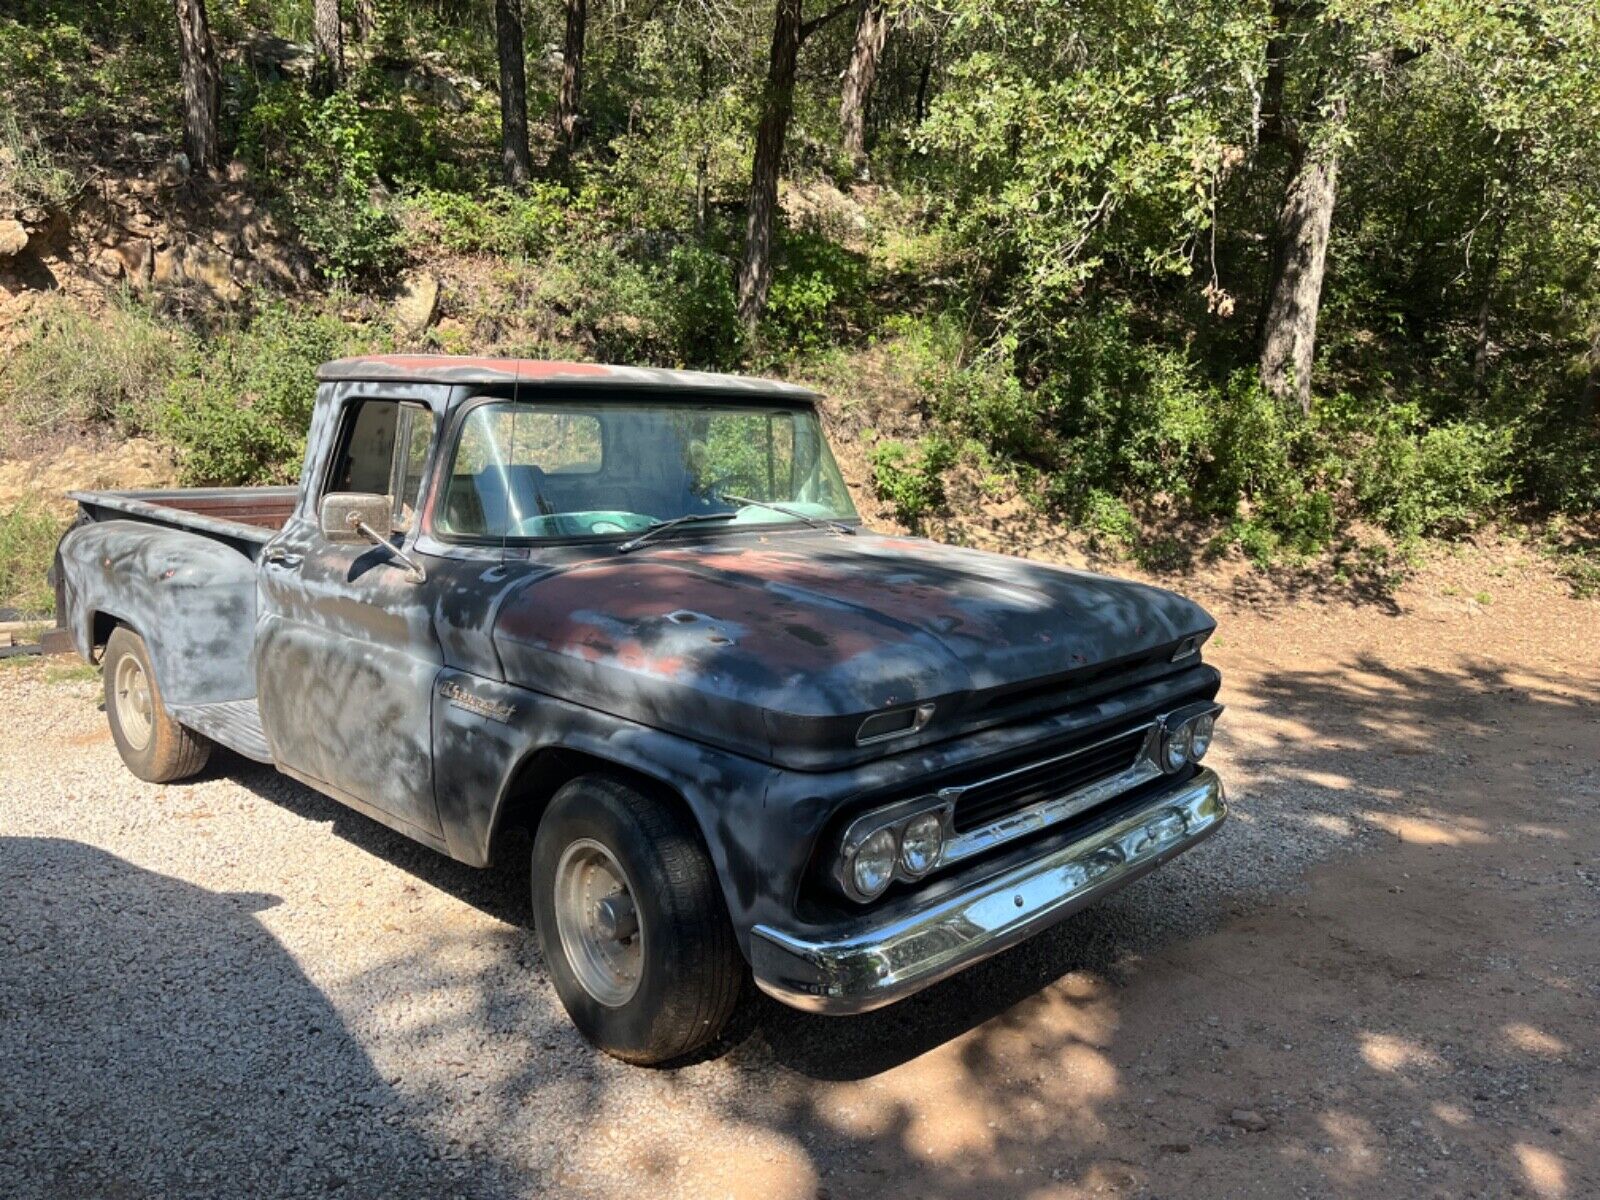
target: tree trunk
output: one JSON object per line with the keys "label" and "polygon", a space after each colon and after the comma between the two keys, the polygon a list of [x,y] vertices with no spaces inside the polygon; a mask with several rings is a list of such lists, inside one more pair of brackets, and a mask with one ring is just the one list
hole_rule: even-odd
{"label": "tree trunk", "polygon": [[863,173],[867,165],[866,142],[866,113],[868,101],[891,22],[884,9],[884,0],[865,0],[860,11],[852,53],[843,78],[840,112],[843,148],[850,157],[855,171]]}
{"label": "tree trunk", "polygon": [[580,112],[582,100],[582,62],[586,32],[586,0],[566,0],[566,21],[563,48],[562,76],[556,116],[556,136],[571,150],[580,139],[582,131]]}
{"label": "tree trunk", "polygon": [[929,88],[933,66],[933,61],[931,57],[923,64],[919,72],[918,83],[915,100],[915,125],[919,127],[925,122],[927,114],[927,105]]}
{"label": "tree trunk", "polygon": [[208,175],[220,162],[219,116],[220,100],[220,73],[203,0],[174,0],[179,36],[180,66],[184,97],[183,124],[185,150],[193,171]]}
{"label": "tree trunk", "polygon": [[1591,425],[1596,436],[1600,436],[1600,324],[1596,324],[1587,354],[1588,369],[1580,398],[1580,419],[1585,423]]}
{"label": "tree trunk", "polygon": [[777,0],[769,68],[762,95],[749,194],[746,240],[736,287],[738,315],[748,329],[754,329],[764,308],[772,279],[771,251],[778,196],[779,175],[787,129],[793,110],[793,93],[801,35],[801,0]]}
{"label": "tree trunk", "polygon": [[342,85],[344,74],[343,43],[339,0],[313,0],[313,36],[315,59],[313,75],[313,89],[320,96],[328,96]]}
{"label": "tree trunk", "polygon": [[525,45],[521,0],[495,0],[496,29],[500,84],[501,141],[502,173],[507,184],[516,188],[526,183],[531,173],[526,96]]}
{"label": "tree trunk", "polygon": [[372,41],[377,30],[378,21],[377,0],[353,0],[352,12],[354,40],[365,44]]}
{"label": "tree trunk", "polygon": [[694,222],[696,236],[703,239],[707,230],[709,210],[709,153],[703,146],[696,157],[696,168]]}
{"label": "tree trunk", "polygon": [[1260,379],[1268,392],[1281,400],[1293,399],[1306,414],[1310,412],[1316,332],[1332,216],[1337,195],[1338,153],[1335,136],[1344,118],[1344,104],[1339,101],[1330,117],[1320,145],[1296,149],[1290,182],[1278,218],[1260,358]]}

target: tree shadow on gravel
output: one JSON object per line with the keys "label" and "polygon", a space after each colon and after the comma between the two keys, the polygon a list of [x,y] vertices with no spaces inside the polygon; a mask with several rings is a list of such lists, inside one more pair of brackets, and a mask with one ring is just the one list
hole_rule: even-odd
{"label": "tree shadow on gravel", "polygon": [[0,839],[0,1141],[0,1188],[8,1197],[321,1195],[372,1197],[500,1196],[509,1192],[494,1161],[446,1162],[401,1095],[379,1076],[340,1015],[254,916],[280,902],[274,895],[217,893],[138,867],[99,849],[64,839],[16,837]]}
{"label": "tree shadow on gravel", "polygon": [[[586,1046],[566,1024],[530,949],[521,872],[482,873],[448,861],[300,786],[253,767],[229,771],[239,782],[512,927],[439,931],[429,945],[348,982],[349,997],[408,991],[431,1017],[407,1031],[407,1104],[426,1113],[452,1111],[484,1146],[505,1147],[503,1166],[562,1195],[633,1197],[640,1193],[790,1198],[884,1196],[946,1200],[1113,1191],[1134,1194],[1538,1194],[1554,1178],[1574,1197],[1585,1168],[1566,1159],[1558,1127],[1581,1131],[1592,1118],[1570,1095],[1583,1073],[1555,1047],[1585,1045],[1586,999],[1571,958],[1600,934],[1574,907],[1571,882],[1498,870],[1506,852],[1547,844],[1586,862],[1600,853],[1592,810],[1600,793],[1600,682],[1463,659],[1439,668],[1357,658],[1324,670],[1237,672],[1226,695],[1238,727],[1214,752],[1232,793],[1233,821],[1215,840],[1042,936],[889,1009],[857,1019],[825,1019],[754,999],[718,1055],[666,1072],[621,1067]],[[1325,912],[1307,900],[1308,871],[1327,862],[1353,903]],[[1526,1028],[1482,1015],[1484,995],[1517,991]],[[1393,857],[1421,844],[1429,854],[1397,890]],[[1410,911],[1410,895],[1440,888],[1449,902]],[[1550,828],[1557,817],[1589,820],[1565,843]],[[1215,957],[1188,953],[1193,939],[1216,932]],[[482,971],[483,959],[507,959],[532,970]]]}
{"label": "tree shadow on gravel", "polygon": [[532,849],[523,833],[511,831],[501,861],[485,869],[470,867],[430,848],[277,771],[218,748],[206,774],[228,778],[255,795],[310,822],[330,825],[338,836],[370,854],[506,924],[532,929],[532,920],[525,867]]}
{"label": "tree shadow on gravel", "polygon": [[[762,1004],[752,1035],[719,1065],[762,1072],[765,1083],[720,1114],[743,1136],[779,1138],[830,1194],[946,1198],[1122,1192],[1143,1195],[1578,1195],[1600,1178],[1596,1155],[1570,1133],[1594,1120],[1582,1048],[1599,1013],[1589,988],[1600,923],[1575,889],[1600,848],[1600,681],[1460,658],[1450,669],[1358,659],[1329,670],[1268,672],[1224,700],[1254,715],[1248,739],[1221,746],[1219,767],[1233,783],[1234,822],[1213,842],[1043,936],[885,1011],[840,1022]],[[1338,882],[1307,898],[1307,870],[1327,861]],[[1216,954],[1187,955],[1185,942],[1219,930]],[[1483,995],[1515,995],[1498,1010]]]}

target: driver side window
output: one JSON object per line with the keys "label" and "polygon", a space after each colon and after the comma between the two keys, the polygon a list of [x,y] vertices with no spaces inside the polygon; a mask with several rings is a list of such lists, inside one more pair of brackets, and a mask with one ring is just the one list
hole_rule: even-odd
{"label": "driver side window", "polygon": [[392,527],[396,532],[408,532],[413,524],[434,429],[431,411],[424,405],[403,401],[363,400],[346,408],[339,447],[324,491],[358,493],[389,496],[393,505]]}

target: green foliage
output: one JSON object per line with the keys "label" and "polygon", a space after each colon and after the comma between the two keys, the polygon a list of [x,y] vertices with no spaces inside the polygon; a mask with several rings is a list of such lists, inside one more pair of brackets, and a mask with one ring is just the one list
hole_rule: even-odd
{"label": "green foliage", "polygon": [[1135,546],[1139,539],[1139,524],[1133,513],[1120,497],[1099,489],[1091,489],[1084,498],[1082,506],[1082,522],[1090,537],[1091,543],[1097,546],[1109,545],[1116,550],[1126,550]]}
{"label": "green foliage", "polygon": [[666,273],[671,295],[667,318],[669,335],[676,359],[685,365],[708,369],[726,369],[737,365],[744,352],[744,329],[737,314],[731,262],[724,256],[691,244],[674,247],[669,256]]}
{"label": "green foliage", "polygon": [[912,528],[918,528],[923,520],[945,504],[944,474],[956,461],[956,447],[950,440],[931,436],[912,446],[893,440],[880,441],[870,452],[874,487],[879,497],[891,505],[900,521]]}
{"label": "green foliage", "polygon": [[[160,0],[85,0],[19,0],[0,17],[0,109],[8,108],[37,129],[78,135],[174,109],[179,86],[175,70],[176,31],[170,4]],[[128,37],[129,29],[138,29],[138,37]]]}
{"label": "green foliage", "polygon": [[[1600,493],[1600,434],[1592,408],[1600,316],[1600,18],[1591,0],[1290,5],[1284,105],[1318,146],[1339,150],[1339,182],[1309,416],[1268,396],[1256,382],[1257,332],[1292,155],[1272,134],[1269,6],[1226,0],[1088,0],[1070,5],[991,0],[899,7],[871,100],[871,179],[848,178],[838,152],[838,75],[851,41],[851,21],[831,22],[806,41],[796,82],[770,300],[753,343],[736,317],[733,290],[771,22],[770,6],[591,7],[586,57],[585,142],[570,155],[553,148],[546,118],[556,75],[537,53],[528,58],[535,180],[520,190],[500,186],[493,6],[376,0],[378,37],[350,50],[346,89],[319,100],[300,81],[263,78],[231,51],[260,29],[305,41],[311,12],[302,0],[211,6],[224,60],[224,139],[351,309],[360,310],[407,256],[471,255],[470,286],[450,286],[436,346],[465,353],[514,351],[720,369],[752,368],[827,377],[841,403],[923,415],[925,439],[876,446],[873,486],[912,523],[937,510],[955,447],[1141,562],[1180,563],[1179,540],[1140,533],[1150,517],[1206,520],[1262,563],[1340,546],[1347,522],[1370,519],[1399,539],[1457,535],[1516,508],[1590,514]],[[93,321],[50,306],[35,319],[0,379],[7,432],[105,426],[127,433],[155,426],[178,442],[189,478],[240,481],[291,474],[309,398],[308,367],[344,337],[316,310],[273,309],[200,353],[193,336],[126,304]],[[18,0],[0,19],[0,207],[72,207],[98,159],[153,167],[179,147],[177,56],[170,0]],[[524,6],[529,48],[560,41],[560,9]]]}
{"label": "green foliage", "polygon": [[867,270],[862,256],[820,234],[806,230],[788,231],[782,240],[764,319],[766,340],[790,351],[816,350],[859,317],[866,296]]}
{"label": "green foliage", "polygon": [[40,206],[55,209],[65,208],[79,187],[72,172],[58,165],[54,155],[43,145],[37,135],[24,130],[14,113],[0,109],[0,208]]}
{"label": "green foliage", "polygon": [[494,255],[512,259],[542,255],[556,242],[565,224],[572,196],[564,186],[540,182],[521,193],[503,188],[491,188],[473,194],[428,187],[417,190],[408,205],[420,222],[425,239],[418,239],[420,245],[442,245],[451,251]]}
{"label": "green foliage", "polygon": [[1507,465],[1511,447],[1511,432],[1466,419],[1426,428],[1416,407],[1404,404],[1382,415],[1370,440],[1355,464],[1355,492],[1361,508],[1398,536],[1436,535],[1457,536],[1473,529],[1503,501],[1510,490]]}
{"label": "green foliage", "polygon": [[126,436],[149,431],[164,388],[176,369],[182,352],[182,339],[163,327],[147,309],[121,298],[96,317],[67,302],[48,304],[33,319],[20,347],[0,374],[0,421],[24,434],[49,434],[105,427]]}
{"label": "green foliage", "polygon": [[332,281],[379,279],[395,269],[404,243],[395,215],[374,196],[378,183],[379,143],[373,116],[350,91],[340,91],[320,101],[309,95],[299,83],[283,82],[261,87],[240,119],[240,151],[253,163],[281,199],[306,246],[315,253],[320,274]]}
{"label": "green foliage", "polygon": [[28,615],[49,616],[54,610],[54,597],[46,579],[56,545],[65,529],[65,523],[55,518],[36,501],[28,500],[8,510],[0,511],[0,605]]}
{"label": "green foliage", "polygon": [[222,334],[203,352],[192,352],[182,372],[170,385],[160,423],[161,432],[176,447],[181,477],[189,485],[237,485],[293,482],[299,475],[316,387],[315,370],[319,364],[353,350],[350,331],[334,316],[273,305],[265,310],[246,328]]}

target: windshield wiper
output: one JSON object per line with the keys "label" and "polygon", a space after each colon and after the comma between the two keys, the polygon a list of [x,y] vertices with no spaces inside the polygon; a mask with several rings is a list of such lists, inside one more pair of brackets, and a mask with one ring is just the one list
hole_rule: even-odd
{"label": "windshield wiper", "polygon": [[811,515],[781,504],[720,492],[714,498],[745,506],[761,507],[796,519],[814,528],[827,529],[840,534],[851,535],[855,534],[855,529],[838,521],[820,518]]}
{"label": "windshield wiper", "polygon": [[719,521],[732,521],[738,514],[731,513],[708,513],[686,514],[664,521],[658,521],[650,526],[634,537],[618,544],[616,548],[619,553],[627,553],[643,545],[656,536],[681,525],[698,522]]}

